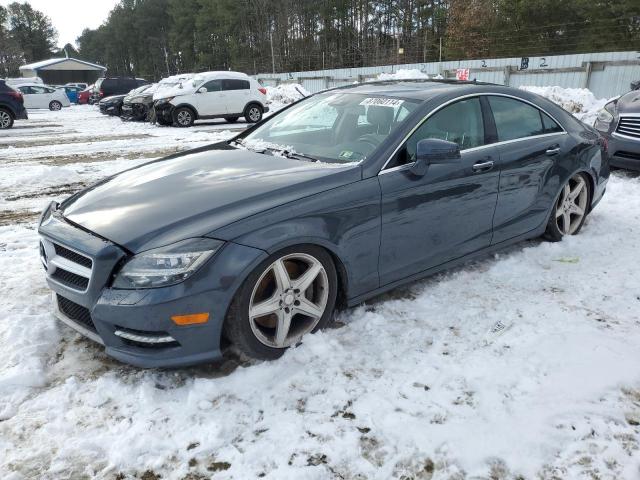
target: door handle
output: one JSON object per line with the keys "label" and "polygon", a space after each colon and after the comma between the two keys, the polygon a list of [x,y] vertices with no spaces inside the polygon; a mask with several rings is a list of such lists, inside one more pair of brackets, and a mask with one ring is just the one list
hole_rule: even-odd
{"label": "door handle", "polygon": [[492,169],[494,165],[494,161],[489,158],[486,158],[474,164],[472,168],[474,172],[483,172],[488,171]]}
{"label": "door handle", "polygon": [[560,148],[559,145],[552,145],[554,146],[550,146],[546,151],[546,155],[551,156],[558,154],[560,152]]}

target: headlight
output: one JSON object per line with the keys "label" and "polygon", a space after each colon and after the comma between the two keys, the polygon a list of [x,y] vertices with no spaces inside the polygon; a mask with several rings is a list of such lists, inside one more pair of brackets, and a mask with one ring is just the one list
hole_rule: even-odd
{"label": "headlight", "polygon": [[181,282],[193,274],[222,246],[224,242],[217,240],[205,238],[194,238],[156,249],[150,250],[136,255],[125,264],[114,279],[113,288],[124,289],[137,289],[161,287]]}
{"label": "headlight", "polygon": [[610,124],[613,120],[613,116],[610,112],[605,109],[603,109],[598,112],[597,119],[597,121],[606,124]]}
{"label": "headlight", "polygon": [[156,101],[156,105],[159,105],[171,102],[175,97],[168,97],[166,98],[159,99]]}

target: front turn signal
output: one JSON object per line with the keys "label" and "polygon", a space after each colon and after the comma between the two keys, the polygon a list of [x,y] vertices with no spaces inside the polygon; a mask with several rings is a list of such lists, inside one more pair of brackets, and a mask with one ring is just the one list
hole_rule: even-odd
{"label": "front turn signal", "polygon": [[175,324],[181,326],[199,324],[207,323],[209,319],[209,313],[198,313],[196,314],[184,315],[180,315],[172,316],[171,319]]}

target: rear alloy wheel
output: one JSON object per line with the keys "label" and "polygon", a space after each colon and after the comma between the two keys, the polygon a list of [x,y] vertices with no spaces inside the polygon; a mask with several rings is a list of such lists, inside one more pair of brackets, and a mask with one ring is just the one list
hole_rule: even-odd
{"label": "rear alloy wheel", "polygon": [[12,127],[14,122],[13,116],[12,116],[10,112],[4,109],[0,109],[0,129],[8,129]]}
{"label": "rear alloy wheel", "polygon": [[245,119],[250,123],[256,123],[262,119],[263,111],[260,105],[254,104],[250,104],[245,110],[244,115]]}
{"label": "rear alloy wheel", "polygon": [[185,107],[181,107],[174,110],[173,115],[174,124],[175,124],[179,127],[191,127],[195,121],[195,117],[194,112],[189,108]]}
{"label": "rear alloy wheel", "polygon": [[62,104],[58,101],[51,101],[49,105],[49,109],[52,111],[58,111],[62,109]]}
{"label": "rear alloy wheel", "polygon": [[250,357],[261,359],[276,359],[289,347],[298,344],[304,336],[324,327],[331,321],[336,300],[337,288],[337,274],[332,260],[329,254],[321,248],[313,246],[300,246],[279,252],[263,262],[247,279],[234,300],[225,323],[225,332],[228,338],[244,353]]}
{"label": "rear alloy wheel", "polygon": [[549,240],[558,241],[567,235],[573,235],[578,234],[586,219],[590,197],[590,194],[588,181],[583,174],[575,174],[565,185],[560,193],[553,210],[545,235]]}

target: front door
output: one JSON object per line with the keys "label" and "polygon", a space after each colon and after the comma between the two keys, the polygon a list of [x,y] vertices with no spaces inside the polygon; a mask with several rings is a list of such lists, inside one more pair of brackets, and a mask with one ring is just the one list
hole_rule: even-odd
{"label": "front door", "polygon": [[[380,172],[379,178],[381,189],[381,245],[379,265],[381,285],[386,285],[486,247],[491,244],[493,218],[498,194],[499,172],[497,167],[498,155],[496,148],[487,144],[481,103],[478,97],[458,101],[443,108],[430,117],[408,138],[386,170]],[[417,142],[426,138],[438,138],[458,143],[461,149],[461,159],[442,164],[432,164],[423,176],[413,175],[407,167],[415,160]]]}
{"label": "front door", "polygon": [[25,108],[37,109],[49,107],[50,98],[49,89],[41,86],[19,86],[18,88],[23,95]]}
{"label": "front door", "polygon": [[[222,80],[216,79],[218,80],[210,80],[199,87],[195,94],[192,95],[191,102],[198,112],[198,116],[211,116],[224,115],[228,112],[225,93],[222,89]],[[201,88],[206,88],[206,92],[200,92]]]}

